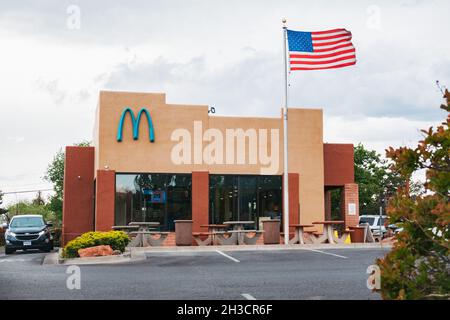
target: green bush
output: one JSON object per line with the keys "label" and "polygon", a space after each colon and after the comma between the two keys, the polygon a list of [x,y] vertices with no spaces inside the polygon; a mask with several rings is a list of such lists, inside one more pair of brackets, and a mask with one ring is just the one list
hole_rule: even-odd
{"label": "green bush", "polygon": [[60,247],[61,245],[61,241],[62,229],[60,228],[53,228],[51,231],[51,232],[53,236],[53,243],[55,247]]}
{"label": "green bush", "polygon": [[5,245],[4,238],[4,231],[1,227],[0,229],[0,247]]}
{"label": "green bush", "polygon": [[76,238],[67,243],[63,250],[63,257],[68,258],[73,258],[78,257],[78,250],[91,247],[102,245],[110,245],[113,250],[120,250],[122,253],[130,240],[127,234],[122,231],[116,231],[102,232],[96,231],[98,232],[87,232]]}

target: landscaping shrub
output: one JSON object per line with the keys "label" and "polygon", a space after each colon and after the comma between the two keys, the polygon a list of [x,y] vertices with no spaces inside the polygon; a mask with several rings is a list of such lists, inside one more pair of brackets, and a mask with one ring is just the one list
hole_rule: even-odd
{"label": "landscaping shrub", "polygon": [[5,245],[4,232],[5,232],[0,226],[0,247]]}
{"label": "landscaping shrub", "polygon": [[55,228],[51,230],[51,232],[53,236],[53,242],[55,247],[60,247],[61,245],[61,241],[62,229],[60,228]]}
{"label": "landscaping shrub", "polygon": [[450,300],[450,294],[450,159],[450,93],[447,89],[445,93],[446,103],[440,107],[447,112],[446,119],[436,128],[431,127],[427,130],[422,130],[423,136],[416,148],[402,147],[395,149],[391,147],[386,152],[387,157],[393,160],[392,170],[399,173],[405,181],[409,181],[415,172],[419,170],[425,170],[426,181],[419,183],[422,187],[418,193],[412,194],[408,182],[404,187],[399,189],[396,195],[389,200],[387,211],[390,223],[399,224],[403,230],[396,236],[397,240],[391,251],[385,257],[376,260],[381,272],[381,287],[379,291],[383,299],[435,299]]}
{"label": "landscaping shrub", "polygon": [[100,245],[110,245],[113,250],[119,250],[122,252],[124,251],[126,246],[130,240],[128,236],[125,232],[121,231],[97,232],[89,232],[85,233],[78,237],[68,242],[63,251],[63,257],[68,258],[73,258],[78,257],[78,250],[81,249],[92,247]]}

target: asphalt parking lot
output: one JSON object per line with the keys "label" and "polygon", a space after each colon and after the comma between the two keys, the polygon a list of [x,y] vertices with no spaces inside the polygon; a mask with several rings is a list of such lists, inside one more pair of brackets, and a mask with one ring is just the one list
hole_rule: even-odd
{"label": "asphalt parking lot", "polygon": [[380,299],[379,295],[370,291],[366,286],[367,275],[366,271],[368,266],[374,263],[375,258],[383,256],[388,250],[379,248],[370,248],[364,249],[347,248],[341,249],[307,250],[222,251],[200,252],[161,252],[147,253],[144,261],[127,264],[103,265],[88,265],[80,266],[81,288],[69,290],[66,283],[69,276],[66,272],[68,266],[56,265],[42,265],[45,254],[28,252],[6,256],[0,253],[0,299],[192,299],[196,300],[213,299],[229,299],[233,300],[248,299],[264,300],[269,299]]}

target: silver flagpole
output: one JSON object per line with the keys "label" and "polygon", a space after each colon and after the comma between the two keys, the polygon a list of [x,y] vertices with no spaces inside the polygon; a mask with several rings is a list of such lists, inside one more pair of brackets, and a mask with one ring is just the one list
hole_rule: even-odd
{"label": "silver flagpole", "polygon": [[283,205],[284,235],[284,241],[285,245],[289,245],[289,192],[288,169],[288,120],[287,122],[288,114],[288,74],[287,51],[287,34],[286,19],[283,19],[283,39],[284,43],[283,47],[284,59],[285,86],[284,91],[285,97],[284,101],[283,116],[284,133],[283,137],[284,143],[284,166],[283,189],[284,201]]}

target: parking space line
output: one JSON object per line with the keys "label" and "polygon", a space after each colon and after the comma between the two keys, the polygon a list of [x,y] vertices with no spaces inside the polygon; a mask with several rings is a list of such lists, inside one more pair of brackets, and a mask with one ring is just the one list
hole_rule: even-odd
{"label": "parking space line", "polygon": [[22,258],[14,259],[8,259],[4,258],[6,259],[0,259],[0,263],[3,262],[9,263],[10,262],[25,262],[32,261],[32,259],[20,259]]}
{"label": "parking space line", "polygon": [[218,250],[215,250],[216,252],[226,257],[235,262],[240,262],[239,260],[232,257]]}
{"label": "parking space line", "polygon": [[310,249],[304,249],[307,250],[311,251],[325,254],[335,256],[341,258],[346,259],[349,258],[341,255],[340,255],[327,252],[321,251],[322,250]]}
{"label": "parking space line", "polygon": [[241,295],[248,300],[256,300],[256,298],[251,295],[247,293],[245,293],[241,294]]}

